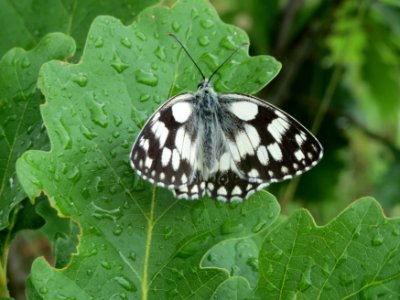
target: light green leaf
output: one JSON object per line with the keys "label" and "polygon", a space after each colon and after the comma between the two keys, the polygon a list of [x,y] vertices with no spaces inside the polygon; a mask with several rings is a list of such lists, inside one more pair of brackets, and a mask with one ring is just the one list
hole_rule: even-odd
{"label": "light green leaf", "polygon": [[[168,190],[155,189],[139,180],[129,166],[129,152],[140,126],[160,104],[171,96],[184,91],[194,91],[201,78],[193,64],[168,33],[173,32],[183,41],[207,76],[237,47],[248,40],[243,30],[222,23],[207,0],[183,0],[170,9],[160,6],[145,10],[132,25],[126,27],[112,17],[98,17],[92,25],[81,62],[76,65],[51,62],[42,67],[39,84],[48,102],[42,108],[42,114],[52,145],[51,152],[29,151],[17,163],[18,174],[28,195],[33,198],[44,191],[63,215],[72,217],[81,227],[79,252],[67,267],[61,270],[52,269],[42,260],[36,261],[32,268],[31,282],[44,299],[53,299],[58,295],[65,297],[107,299],[118,297],[130,299],[165,298],[209,298],[228,277],[226,272],[216,269],[200,269],[200,260],[215,245],[226,239],[250,238],[266,228],[276,219],[279,211],[275,198],[262,191],[244,203],[223,204],[212,200],[186,201],[174,199]],[[215,78],[214,84],[217,91],[238,91],[246,93],[255,93],[274,77],[280,69],[280,64],[271,57],[265,56],[250,58],[244,46]]]}
{"label": "light green leaf", "polygon": [[39,70],[43,63],[53,59],[63,59],[74,52],[74,43],[72,39],[62,34],[50,34],[42,40],[35,48],[27,52],[22,49],[13,49],[3,56],[0,62],[0,230],[8,226],[9,212],[26,197],[17,180],[15,170],[15,162],[22,153],[28,149],[48,149],[48,138],[39,111],[39,104],[44,102],[40,93],[36,88],[36,83]]}
{"label": "light green leaf", "polygon": [[99,15],[112,15],[121,19],[126,23],[131,22],[136,15],[146,7],[157,3],[157,0],[130,0],[114,2],[105,0],[55,1],[50,2],[46,0],[21,0],[17,1],[9,0],[0,1],[0,36],[0,56],[11,48],[16,46],[29,49],[35,46],[46,34],[54,32],[62,32],[73,37],[77,43],[78,49],[77,53],[80,54],[90,25],[94,18]]}
{"label": "light green leaf", "polygon": [[373,299],[379,296],[391,296],[395,295],[389,287],[394,288],[400,282],[400,219],[388,219],[383,216],[381,208],[375,200],[370,198],[365,198],[356,202],[330,223],[322,227],[316,226],[310,214],[303,210],[291,216],[271,233],[267,237],[260,254],[260,274],[259,291],[262,298],[285,299],[299,298],[304,299]]}

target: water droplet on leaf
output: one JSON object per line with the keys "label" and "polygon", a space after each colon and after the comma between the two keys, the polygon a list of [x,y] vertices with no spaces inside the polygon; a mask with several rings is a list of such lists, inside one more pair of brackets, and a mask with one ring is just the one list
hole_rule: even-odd
{"label": "water droplet on leaf", "polygon": [[132,44],[129,38],[125,37],[126,38],[122,38],[120,41],[123,46],[130,49],[132,45]]}
{"label": "water droplet on leaf", "polygon": [[199,43],[202,46],[207,46],[210,42],[210,41],[208,36],[201,36],[197,39]]}
{"label": "water droplet on leaf", "polygon": [[135,72],[135,78],[137,82],[150,86],[154,87],[155,86],[158,84],[158,78],[156,75],[151,72],[140,69]]}
{"label": "water droplet on leaf", "polygon": [[56,132],[61,141],[63,145],[64,150],[67,150],[72,148],[72,139],[68,130],[62,119],[60,119],[60,126],[57,130],[56,128]]}
{"label": "water droplet on leaf", "polygon": [[233,36],[228,35],[223,38],[222,39],[219,45],[228,50],[235,50],[237,47],[234,41]]}
{"label": "water droplet on leaf", "polygon": [[73,79],[73,82],[77,83],[80,87],[85,87],[87,85],[88,81],[88,79],[87,75],[83,73],[78,73],[80,74],[76,74]]}
{"label": "water droplet on leaf", "polygon": [[174,32],[178,32],[179,31],[181,27],[177,21],[173,21],[172,24],[172,28]]}
{"label": "water droplet on leaf", "polygon": [[165,61],[166,57],[165,50],[165,48],[161,46],[157,46],[156,51],[155,49],[155,54],[160,60]]}
{"label": "water droplet on leaf", "polygon": [[104,43],[104,41],[102,37],[98,37],[95,41],[95,44],[94,44],[96,48],[100,48],[103,47]]}
{"label": "water droplet on leaf", "polygon": [[126,290],[132,292],[137,291],[137,288],[134,283],[127,278],[123,276],[118,276],[120,277],[115,277],[116,282],[122,287]]}
{"label": "water droplet on leaf", "polygon": [[97,102],[93,96],[90,100],[91,101],[87,101],[87,105],[91,115],[91,120],[96,124],[104,128],[108,126],[108,118],[104,110],[104,108],[105,104]]}
{"label": "water droplet on leaf", "polygon": [[75,166],[74,166],[71,171],[68,175],[67,178],[73,182],[75,183],[79,181],[81,177],[82,174],[81,173],[79,169]]}
{"label": "water droplet on leaf", "polygon": [[213,21],[209,19],[205,19],[200,21],[201,26],[205,29],[207,29],[213,26],[214,26],[214,21]]}
{"label": "water droplet on leaf", "polygon": [[243,228],[243,224],[233,219],[229,219],[222,224],[220,230],[221,228],[221,233],[225,235],[241,231]]}
{"label": "water droplet on leaf", "polygon": [[31,64],[31,63],[28,57],[25,56],[21,61],[21,67],[24,68],[28,68]]}
{"label": "water droplet on leaf", "polygon": [[110,270],[111,268],[111,264],[110,263],[106,261],[102,261],[101,264],[101,266],[105,269]]}
{"label": "water droplet on leaf", "polygon": [[142,102],[146,102],[152,97],[148,94],[144,94],[140,96],[139,101]]}
{"label": "water droplet on leaf", "polygon": [[383,244],[384,238],[382,234],[378,231],[376,235],[373,237],[372,244],[374,246],[379,246]]}
{"label": "water droplet on leaf", "polygon": [[138,31],[135,32],[136,37],[143,41],[146,41],[146,36],[142,33]]}

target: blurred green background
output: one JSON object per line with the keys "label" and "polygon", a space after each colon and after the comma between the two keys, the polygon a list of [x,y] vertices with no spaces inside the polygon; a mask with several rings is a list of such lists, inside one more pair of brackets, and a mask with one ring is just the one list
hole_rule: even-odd
{"label": "blurred green background", "polygon": [[[282,108],[314,132],[324,147],[325,155],[321,163],[300,178],[288,182],[272,185],[269,189],[280,201],[283,214],[290,215],[297,207],[304,207],[310,210],[318,224],[326,224],[355,199],[368,195],[376,197],[388,216],[400,216],[400,7],[400,0],[210,0],[223,20],[243,28],[249,34],[251,55],[267,54],[276,57],[283,65],[282,71],[258,96]],[[23,284],[25,276],[17,278],[12,274],[29,274],[29,261],[45,252],[51,262],[49,245],[40,233],[25,232],[18,236],[10,253],[9,271],[11,280],[10,287],[19,299],[23,299]],[[90,23],[97,15],[106,14],[121,18],[126,25],[132,22],[138,12],[113,11],[112,7],[98,11],[94,10],[82,15],[83,24],[68,31],[76,39],[78,52],[73,60],[78,62]],[[43,24],[36,24],[38,29],[30,39],[9,39],[1,45],[1,55],[16,45],[30,50],[35,44],[33,40],[38,40],[48,32],[63,31],[63,27],[51,27],[43,17]],[[157,1],[140,1],[140,9],[152,3]],[[82,2],[82,7],[73,7],[78,12],[86,4]],[[48,5],[50,14],[53,3],[49,1]],[[162,1],[169,5],[175,1]],[[6,29],[1,35],[9,34]]]}

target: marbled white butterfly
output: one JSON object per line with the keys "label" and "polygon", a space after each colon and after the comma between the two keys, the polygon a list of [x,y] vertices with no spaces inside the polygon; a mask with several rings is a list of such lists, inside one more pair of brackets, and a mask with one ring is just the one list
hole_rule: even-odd
{"label": "marbled white butterfly", "polygon": [[225,201],[241,200],[271,183],[289,179],[305,172],[317,164],[322,157],[323,151],[322,146],[314,136],[295,119],[276,107],[253,96],[236,93],[216,93],[209,82],[216,73],[239,49],[235,51],[206,79],[201,70],[190,55],[187,49],[176,37],[172,35],[182,47],[201,74],[203,79],[195,93],[185,93],[172,97],[153,114],[144,126],[133,146],[130,157],[132,168],[143,178],[157,185],[171,189],[178,198],[191,199],[199,199],[207,193],[210,197]]}

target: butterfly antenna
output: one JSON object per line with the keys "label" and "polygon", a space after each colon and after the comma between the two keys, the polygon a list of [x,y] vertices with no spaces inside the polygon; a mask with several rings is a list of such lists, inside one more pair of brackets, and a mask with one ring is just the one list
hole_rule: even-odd
{"label": "butterfly antenna", "polygon": [[203,80],[205,80],[205,77],[199,66],[197,64],[187,49],[183,44],[177,37],[175,34],[171,33],[168,34],[175,39],[180,45],[182,48],[186,53],[190,59],[194,64],[200,73],[202,77]]}
{"label": "butterfly antenna", "polygon": [[213,72],[208,80],[211,81],[212,77],[228,62],[229,62],[234,55],[244,46],[248,45],[248,43],[243,43],[237,47],[221,64],[217,67],[217,69]]}

